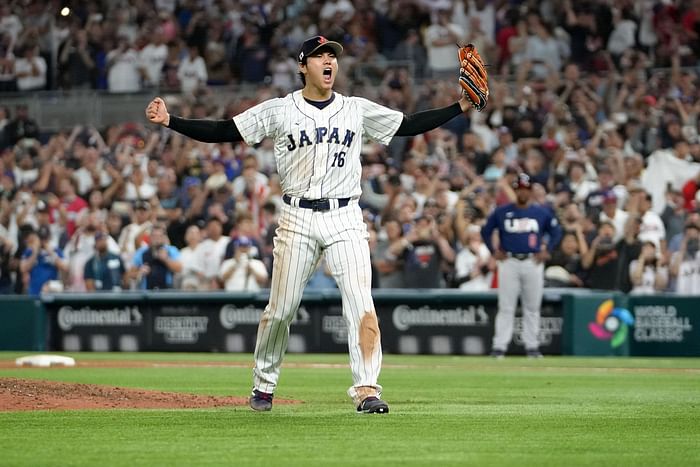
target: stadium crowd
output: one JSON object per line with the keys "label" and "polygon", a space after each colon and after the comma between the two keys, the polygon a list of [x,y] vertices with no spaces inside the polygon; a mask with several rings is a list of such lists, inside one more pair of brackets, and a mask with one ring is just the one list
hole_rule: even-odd
{"label": "stadium crowd", "polygon": [[[195,118],[229,118],[265,98],[284,94],[297,87],[296,48],[305,38],[320,33],[345,45],[336,87],[343,93],[364,96],[407,113],[450,104],[458,98],[455,43],[473,42],[489,64],[491,96],[484,113],[468,112],[426,135],[394,139],[388,148],[368,141],[363,144],[363,205],[373,260],[375,288],[458,288],[475,291],[496,287],[496,264],[482,240],[479,229],[493,208],[514,199],[510,184],[520,171],[531,176],[535,201],[554,209],[566,233],[545,267],[546,286],[583,287],[641,293],[664,291],[700,295],[700,159],[698,69],[700,57],[700,1],[608,0],[574,1],[402,0],[371,2],[364,0],[292,1],[177,1],[67,2],[71,13],[64,17],[52,10],[57,2],[5,1],[0,8],[0,92],[29,92],[53,87],[127,92],[162,93],[175,114]],[[281,193],[270,140],[256,146],[198,143],[168,130],[147,125],[142,115],[134,115],[133,121],[98,129],[88,123],[58,132],[43,132],[24,106],[0,108],[0,293],[134,289],[255,290],[268,286],[273,240]],[[254,85],[255,93],[224,102],[217,98],[216,87],[247,83]],[[308,287],[336,286],[322,263]],[[57,44],[55,77],[50,64],[52,44]]]}

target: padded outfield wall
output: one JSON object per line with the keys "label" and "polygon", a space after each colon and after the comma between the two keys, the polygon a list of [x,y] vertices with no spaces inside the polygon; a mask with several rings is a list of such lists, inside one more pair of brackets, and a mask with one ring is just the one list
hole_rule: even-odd
{"label": "padded outfield wall", "polygon": [[[257,324],[267,302],[267,291],[253,294],[162,292],[139,292],[45,295],[39,300],[18,296],[0,297],[0,350],[98,351],[165,351],[250,352],[254,349]],[[616,293],[566,289],[546,289],[543,303],[540,336],[543,353],[550,355],[700,356],[700,298],[671,295],[632,296]],[[412,290],[374,290],[375,304],[380,322],[383,350],[388,353],[413,354],[486,355],[490,349],[497,301],[495,293],[466,293],[456,290]],[[307,292],[290,328],[289,352],[347,352],[347,334],[338,291]],[[524,354],[520,336],[521,320],[516,314],[515,335],[509,354]]]}

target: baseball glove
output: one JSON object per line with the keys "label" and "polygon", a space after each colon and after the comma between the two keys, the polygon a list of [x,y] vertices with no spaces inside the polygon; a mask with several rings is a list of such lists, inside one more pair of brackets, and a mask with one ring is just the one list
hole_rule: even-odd
{"label": "baseball glove", "polygon": [[460,72],[459,81],[464,93],[477,111],[481,111],[486,106],[489,94],[486,68],[476,48],[472,43],[465,46],[459,46],[458,55],[460,63]]}

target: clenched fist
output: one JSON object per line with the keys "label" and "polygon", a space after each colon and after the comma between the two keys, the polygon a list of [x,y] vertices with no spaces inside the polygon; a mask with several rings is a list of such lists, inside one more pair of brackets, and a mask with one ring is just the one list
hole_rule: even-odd
{"label": "clenched fist", "polygon": [[165,103],[162,98],[156,97],[151,101],[147,107],[145,112],[147,117],[149,121],[156,124],[160,124],[167,127],[169,124],[170,117],[166,107]]}

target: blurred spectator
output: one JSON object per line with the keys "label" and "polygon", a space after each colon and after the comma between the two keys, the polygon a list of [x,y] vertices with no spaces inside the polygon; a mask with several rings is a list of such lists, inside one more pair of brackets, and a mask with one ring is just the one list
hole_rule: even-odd
{"label": "blurred spectator", "polygon": [[355,12],[352,2],[348,0],[329,0],[324,2],[322,7],[319,12],[319,18],[323,20],[327,20],[338,17],[344,22],[350,21]]}
{"label": "blurred spectator", "polygon": [[490,289],[493,278],[493,274],[495,266],[491,260],[490,252],[482,240],[479,225],[471,225],[465,231],[459,241],[465,246],[457,253],[455,260],[455,278],[457,286],[462,290],[469,291],[485,291]]}
{"label": "blurred spectator", "polygon": [[222,262],[219,271],[219,277],[226,291],[257,291],[266,285],[268,278],[268,272],[263,262],[253,257],[251,251],[253,244],[250,238],[241,235],[235,242],[235,250],[233,258],[228,259]]}
{"label": "blurred spectator", "polygon": [[17,15],[13,13],[10,2],[2,4],[0,7],[0,34],[5,34],[14,42],[16,42],[24,27],[21,20]]}
{"label": "blurred spectator", "polygon": [[611,222],[615,227],[615,234],[613,240],[617,243],[624,235],[624,230],[628,220],[629,216],[627,212],[622,210],[617,207],[617,198],[613,191],[609,191],[603,196],[602,205],[602,209],[599,215],[600,222]]}
{"label": "blurred spectator", "polygon": [[137,52],[132,45],[128,36],[122,34],[118,39],[117,47],[109,52],[106,57],[108,73],[107,74],[108,90],[113,93],[132,92],[137,92],[141,90],[141,74],[139,66],[139,57]]}
{"label": "blurred spectator", "polygon": [[[643,192],[637,195],[637,212],[641,218],[640,232],[638,238],[641,241],[652,241],[658,249],[665,245],[666,237],[665,226],[659,215],[651,210],[652,202],[652,197],[650,193]],[[634,212],[634,207],[631,211]]]}
{"label": "blurred spectator", "polygon": [[198,271],[201,271],[202,277],[202,287],[206,290],[214,290],[219,288],[217,281],[219,274],[219,269],[227,247],[230,241],[230,237],[222,235],[222,223],[219,218],[213,217],[207,221],[205,233],[205,239],[201,241],[194,251],[194,261],[196,262]]}
{"label": "blurred spectator", "polygon": [[156,187],[147,180],[141,164],[135,163],[131,168],[131,173],[125,186],[122,198],[127,201],[150,200],[156,193]]}
{"label": "blurred spectator", "polygon": [[258,166],[257,159],[252,155],[248,155],[243,162],[243,170],[240,177],[238,177],[232,182],[233,193],[238,209],[250,212],[253,216],[254,222],[258,224],[259,211],[266,199],[269,192],[268,183],[268,177],[258,171]]}
{"label": "blurred spectator", "polygon": [[152,225],[152,214],[150,204],[145,201],[138,201],[134,206],[131,223],[125,226],[121,231],[118,241],[121,256],[127,268],[132,267],[132,258],[135,252],[149,243],[149,238]]}
{"label": "blurred spectator", "polygon": [[11,113],[9,107],[4,105],[0,105],[0,152],[7,146],[9,146],[9,143],[6,138],[6,131],[5,129],[11,118]]}
{"label": "blurred spectator", "polygon": [[71,33],[59,49],[59,61],[61,77],[59,81],[62,87],[73,89],[88,89],[96,85],[97,61],[97,50],[88,42],[88,35],[86,31],[82,29],[77,29]]}
{"label": "blurred spectator", "polygon": [[15,116],[4,128],[6,140],[11,146],[26,138],[33,139],[38,139],[40,130],[36,121],[29,117],[29,114],[27,106],[23,104],[19,104],[16,108]]}
{"label": "blurred spectator", "polygon": [[649,240],[643,242],[640,254],[638,258],[632,261],[629,267],[629,274],[633,287],[630,293],[635,294],[650,294],[664,291],[668,282],[668,269],[657,256],[657,246],[653,241]]}
{"label": "blurred spectator", "polygon": [[15,250],[15,246],[9,237],[6,228],[0,224],[0,295],[11,294],[15,292],[15,262],[13,256]]}
{"label": "blurred spectator", "polygon": [[74,233],[81,218],[86,214],[88,205],[86,201],[77,195],[77,182],[72,178],[63,178],[59,181],[58,190],[61,196],[60,200],[60,204],[57,209],[59,221],[60,225],[64,226],[67,237],[70,238]]}
{"label": "blurred spectator", "polygon": [[200,55],[197,45],[189,44],[187,48],[187,54],[179,64],[177,71],[177,75],[180,85],[180,89],[183,93],[192,94],[202,87],[207,81],[208,77],[206,65],[203,59]]}
{"label": "blurred spectator", "polygon": [[17,84],[15,70],[15,56],[13,51],[14,45],[14,41],[8,33],[0,33],[0,92],[13,92],[17,90]]}
{"label": "blurred spectator", "polygon": [[697,201],[697,193],[700,192],[700,170],[696,175],[685,183],[682,188],[682,192],[684,200],[684,206],[687,211],[690,211],[696,208],[700,208],[700,202]]}
{"label": "blurred spectator", "polygon": [[161,71],[161,79],[160,84],[161,88],[170,91],[176,91],[180,90],[180,80],[178,74],[181,62],[180,51],[180,42],[172,41],[167,44],[168,50],[166,58]]}
{"label": "blurred spectator", "polygon": [[531,71],[535,77],[541,78],[545,78],[551,73],[560,71],[562,64],[562,55],[557,41],[553,36],[552,26],[544,22],[541,17],[535,14],[529,14],[528,19],[530,34],[527,40],[526,49],[522,66],[521,72]]}
{"label": "blurred spectator", "polygon": [[245,211],[239,211],[236,218],[234,230],[231,234],[232,239],[228,243],[224,256],[224,259],[229,259],[233,257],[235,252],[238,237],[247,237],[252,243],[250,250],[251,257],[258,259],[262,259],[263,249],[260,241],[258,224],[255,223],[251,214]]}
{"label": "blurred spectator", "polygon": [[667,243],[669,241],[676,235],[683,232],[686,219],[687,213],[684,207],[683,196],[680,191],[669,187],[666,193],[666,204],[660,216],[666,230],[665,239]]}
{"label": "blurred spectator", "polygon": [[395,255],[391,254],[389,250],[393,244],[397,244],[393,249],[398,250],[403,239],[402,227],[400,223],[396,218],[390,217],[385,217],[381,221],[382,228],[379,233],[376,247],[372,252],[372,259],[378,272],[379,286],[382,288],[401,288],[404,286],[403,277],[403,264]]}
{"label": "blurred spectator", "polygon": [[614,28],[609,36],[607,44],[607,49],[611,55],[614,62],[619,63],[620,57],[625,51],[633,48],[636,41],[637,25],[634,20],[630,5],[625,7],[612,9],[613,17],[613,24]]}
{"label": "blurred spectator", "polygon": [[642,243],[639,239],[639,235],[641,224],[641,220],[639,216],[631,213],[625,228],[623,238],[616,243],[616,249],[618,253],[618,263],[619,267],[616,282],[616,289],[628,294],[633,286],[630,279],[629,271],[629,267],[632,261],[638,258],[641,252]]}
{"label": "blurred spectator", "polygon": [[231,81],[231,72],[228,60],[228,49],[227,45],[228,39],[228,34],[227,27],[221,18],[212,18],[207,33],[207,40],[203,58],[207,68],[208,83],[211,85],[225,85]]}
{"label": "blurred spectator", "polygon": [[442,288],[446,286],[441,270],[443,261],[454,263],[455,255],[454,251],[445,238],[438,234],[435,220],[428,216],[421,216],[416,220],[415,225],[403,238],[400,242],[392,244],[389,248],[390,254],[402,261],[404,277],[404,286],[408,288]]}
{"label": "blurred spectator", "polygon": [[615,226],[609,222],[602,222],[598,229],[598,234],[592,243],[589,250],[582,258],[582,266],[587,272],[587,286],[594,289],[607,290],[614,290],[618,288],[618,270],[620,261],[619,254],[614,241],[615,231]]}
{"label": "blurred spectator", "polygon": [[670,274],[675,280],[675,286],[673,289],[676,293],[688,295],[700,295],[700,225],[695,222],[691,221],[686,223],[679,250],[672,255],[670,266]]}
{"label": "blurred spectator", "polygon": [[581,225],[577,224],[573,229],[565,231],[561,241],[556,249],[552,254],[550,259],[546,261],[545,276],[545,287],[583,287],[585,274],[582,264],[582,257],[588,252],[588,247],[584,237]]}
{"label": "blurred spectator", "polygon": [[182,271],[176,277],[176,287],[186,290],[194,291],[202,289],[203,281],[203,275],[200,263],[197,259],[196,251],[201,242],[201,231],[197,225],[192,225],[187,228],[185,235],[186,246],[180,250],[180,257],[183,267]]}
{"label": "blurred spectator", "polygon": [[87,291],[116,291],[120,290],[126,286],[125,277],[125,267],[120,257],[116,254],[109,251],[108,245],[110,238],[113,243],[114,241],[109,235],[101,231],[97,231],[94,236],[94,253],[85,264],[83,274],[85,285]]}
{"label": "blurred spectator", "polygon": [[391,58],[394,60],[411,62],[415,69],[415,75],[420,78],[424,77],[428,73],[427,62],[427,52],[421,41],[420,35],[416,29],[409,29],[406,33],[405,37],[398,43],[394,50]]}
{"label": "blurred spectator", "polygon": [[144,82],[144,86],[150,88],[158,87],[161,82],[161,74],[168,55],[168,47],[165,41],[165,37],[161,28],[158,28],[150,34],[150,40],[147,45],[140,50],[139,55],[140,65],[143,71]]}
{"label": "blurred spectator", "polygon": [[[63,249],[65,260],[68,265],[68,279],[64,282],[66,290],[74,292],[82,292],[86,290],[86,286],[84,278],[84,273],[85,265],[89,258],[93,256],[95,252],[95,238],[99,228],[101,227],[99,219],[94,216],[90,218],[77,229]],[[115,253],[119,252],[116,242],[114,242],[113,249]]]}
{"label": "blurred spectator", "polygon": [[47,64],[44,58],[39,55],[39,49],[38,45],[25,45],[23,57],[15,61],[15,71],[17,79],[17,87],[19,91],[30,91],[41,90],[45,88],[47,84]]}
{"label": "blurred spectator", "polygon": [[455,58],[455,44],[461,44],[464,39],[464,32],[458,25],[451,22],[451,12],[448,5],[440,5],[431,23],[424,31],[424,43],[427,49],[428,65],[432,77],[439,78],[447,75],[454,76],[454,67],[449,65],[454,63]]}
{"label": "blurred spectator", "polygon": [[598,183],[588,179],[586,175],[586,165],[582,162],[578,160],[574,160],[569,163],[568,177],[569,181],[569,185],[574,194],[574,199],[579,202],[585,201],[587,197],[598,188]]}
{"label": "blurred spectator", "polygon": [[150,244],[141,248],[135,252],[133,260],[133,267],[129,275],[136,279],[136,288],[152,290],[173,288],[174,282],[174,275],[182,271],[182,264],[180,260],[180,253],[178,249],[170,244],[164,225],[154,225],[150,233]]}
{"label": "blurred spectator", "polygon": [[42,227],[38,232],[29,234],[27,241],[27,247],[23,254],[20,269],[25,281],[27,294],[35,296],[47,291],[62,291],[62,287],[59,274],[68,272],[68,264],[64,261],[62,252],[59,248],[50,246],[51,235],[48,228]]}

